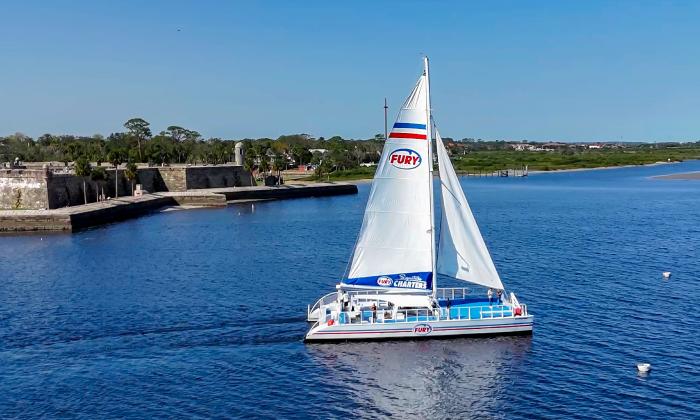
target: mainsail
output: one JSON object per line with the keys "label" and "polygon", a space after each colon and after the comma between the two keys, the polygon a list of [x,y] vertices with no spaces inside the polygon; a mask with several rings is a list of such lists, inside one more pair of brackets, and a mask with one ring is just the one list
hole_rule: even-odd
{"label": "mainsail", "polygon": [[347,276],[341,285],[365,288],[380,288],[390,290],[421,290],[430,291],[432,287],[433,257],[431,164],[429,137],[429,91],[427,74],[423,74],[402,107],[384,148],[373,182],[359,235]]}
{"label": "mainsail", "polygon": [[440,136],[436,129],[436,147],[439,164],[439,172],[441,184],[442,212],[440,238],[438,248],[437,272],[458,279],[496,289],[503,289],[503,285],[480,232]]}

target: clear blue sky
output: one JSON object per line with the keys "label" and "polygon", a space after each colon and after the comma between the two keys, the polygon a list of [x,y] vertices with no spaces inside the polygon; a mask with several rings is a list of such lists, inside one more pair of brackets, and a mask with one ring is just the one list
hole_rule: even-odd
{"label": "clear blue sky", "polygon": [[122,130],[121,123],[136,115],[149,120],[155,133],[174,123],[200,131],[203,135],[227,138],[275,136],[288,133],[365,138],[383,131],[382,98],[388,97],[392,116],[410,90],[421,69],[421,52],[430,56],[434,114],[444,136],[492,139],[661,141],[700,139],[700,2],[624,1],[521,1],[420,1],[275,2],[191,1],[10,1],[0,4],[0,136],[18,131],[34,136],[45,133],[104,134]]}

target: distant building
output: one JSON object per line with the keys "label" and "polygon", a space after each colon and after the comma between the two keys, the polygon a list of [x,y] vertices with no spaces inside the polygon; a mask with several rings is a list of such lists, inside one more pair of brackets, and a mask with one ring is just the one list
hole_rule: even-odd
{"label": "distant building", "polygon": [[542,149],[548,151],[550,151],[559,150],[563,148],[567,148],[568,146],[566,143],[552,142],[548,143],[546,143],[542,145]]}
{"label": "distant building", "polygon": [[312,153],[312,154],[317,152],[321,154],[325,154],[329,151],[326,149],[309,149],[309,152]]}

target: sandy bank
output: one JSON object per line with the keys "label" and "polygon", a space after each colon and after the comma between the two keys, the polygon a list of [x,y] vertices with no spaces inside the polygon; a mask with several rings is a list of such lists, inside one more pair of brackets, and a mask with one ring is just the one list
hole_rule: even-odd
{"label": "sandy bank", "polygon": [[678,174],[662,175],[652,177],[653,179],[672,180],[700,180],[700,171],[695,172],[681,173]]}

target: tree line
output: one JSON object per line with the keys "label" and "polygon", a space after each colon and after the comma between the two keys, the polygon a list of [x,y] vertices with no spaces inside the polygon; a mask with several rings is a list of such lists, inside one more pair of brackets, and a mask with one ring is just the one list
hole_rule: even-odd
{"label": "tree line", "polygon": [[315,138],[306,134],[283,135],[277,138],[237,139],[203,138],[199,132],[179,126],[173,125],[153,136],[150,123],[142,118],[131,118],[123,124],[125,131],[113,133],[106,137],[99,134],[91,136],[59,135],[45,134],[35,139],[20,133],[0,138],[0,162],[11,162],[17,159],[26,162],[40,162],[53,161],[64,162],[66,166],[71,162],[81,162],[96,162],[98,168],[105,162],[118,165],[125,163],[157,165],[176,164],[221,164],[233,161],[235,144],[240,141],[244,143],[245,157],[245,167],[262,171],[283,170],[292,165],[312,164],[330,169],[334,168],[345,169],[357,167],[360,163],[377,162],[383,146],[383,135],[377,135],[370,139],[346,139],[336,136],[327,139],[323,137]]}
{"label": "tree line", "polygon": [[[124,131],[113,133],[106,137],[99,134],[87,137],[83,136],[45,134],[35,139],[20,133],[0,138],[0,164],[17,160],[28,162],[60,161],[68,165],[73,161],[76,172],[99,178],[104,176],[101,169],[102,163],[107,162],[113,165],[127,164],[127,169],[135,173],[137,164],[162,165],[171,164],[221,164],[234,161],[234,150],[236,142],[243,142],[245,153],[244,167],[251,171],[257,170],[262,173],[284,170],[292,166],[313,164],[318,176],[331,172],[353,171],[363,163],[377,163],[384,144],[384,136],[380,133],[369,139],[344,139],[339,136],[315,138],[307,134],[284,135],[277,138],[237,139],[204,138],[199,132],[181,126],[171,125],[154,136],[149,122],[141,118],[131,118],[123,124]],[[443,140],[452,156],[471,156],[469,166],[489,166],[497,165],[473,160],[483,156],[493,157],[489,152],[503,151],[508,153],[498,157],[511,156],[514,142],[496,141],[468,138],[457,140],[447,137]],[[700,142],[694,144],[669,142],[657,143],[616,144],[627,152],[662,150],[700,147]],[[569,155],[568,160],[585,152],[577,151],[577,144],[567,144],[558,154]],[[521,162],[526,165],[534,155],[515,152]],[[520,144],[542,144],[523,140]]]}

